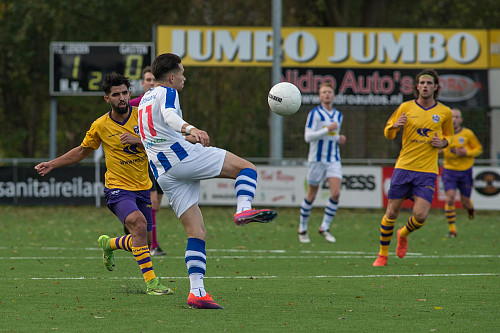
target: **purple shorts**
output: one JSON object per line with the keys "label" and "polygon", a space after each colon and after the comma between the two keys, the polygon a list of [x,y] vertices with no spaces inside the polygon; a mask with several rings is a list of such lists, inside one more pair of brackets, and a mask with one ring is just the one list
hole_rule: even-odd
{"label": "purple shorts", "polygon": [[431,173],[412,171],[401,169],[394,169],[391,179],[390,186],[388,193],[388,199],[394,199],[411,198],[415,196],[422,198],[431,203],[434,195],[437,174]]}
{"label": "purple shorts", "polygon": [[140,211],[146,219],[147,223],[147,231],[152,231],[152,212],[150,195],[150,190],[134,191],[129,191],[121,189],[113,189],[105,188],[104,191],[108,208],[116,215],[123,224],[125,223],[125,219],[132,213],[136,211]]}
{"label": "purple shorts", "polygon": [[472,168],[462,171],[458,171],[446,169],[443,169],[442,175],[442,179],[445,191],[459,189],[461,195],[470,198],[472,190],[473,185]]}

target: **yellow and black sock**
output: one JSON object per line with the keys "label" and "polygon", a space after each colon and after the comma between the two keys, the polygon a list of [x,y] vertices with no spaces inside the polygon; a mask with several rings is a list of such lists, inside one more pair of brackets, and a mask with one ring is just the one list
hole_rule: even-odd
{"label": "yellow and black sock", "polygon": [[132,247],[132,252],[142,272],[145,282],[148,282],[156,277],[153,268],[150,253],[149,247],[147,245],[139,247]]}
{"label": "yellow and black sock", "polygon": [[405,226],[401,229],[400,234],[401,237],[408,237],[409,234],[414,231],[419,229],[425,224],[425,220],[421,222],[418,222],[413,215],[408,219],[408,220]]}
{"label": "yellow and black sock", "polygon": [[445,204],[444,208],[445,212],[445,214],[449,229],[450,232],[456,232],[456,226],[455,222],[456,218],[456,209],[454,205],[451,205]]}
{"label": "yellow and black sock", "polygon": [[112,250],[121,249],[126,250],[124,251],[132,252],[132,238],[131,233],[127,235],[110,239],[110,246]]}
{"label": "yellow and black sock", "polygon": [[394,225],[396,220],[391,220],[387,219],[385,215],[384,215],[381,222],[380,235],[380,248],[379,255],[388,256],[389,250],[390,241],[391,241],[393,234]]}

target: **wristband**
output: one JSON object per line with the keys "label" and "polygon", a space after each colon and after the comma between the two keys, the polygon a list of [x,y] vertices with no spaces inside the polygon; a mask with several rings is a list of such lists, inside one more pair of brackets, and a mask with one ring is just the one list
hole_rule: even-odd
{"label": "wristband", "polygon": [[185,129],[185,133],[189,135],[190,135],[190,131],[194,128],[196,127],[192,125],[188,125]]}

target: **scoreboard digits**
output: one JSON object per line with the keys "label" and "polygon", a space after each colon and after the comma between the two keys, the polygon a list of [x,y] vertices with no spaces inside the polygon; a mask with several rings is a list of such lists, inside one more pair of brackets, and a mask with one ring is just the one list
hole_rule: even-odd
{"label": "scoreboard digits", "polygon": [[57,96],[83,95],[88,96],[103,96],[102,81],[105,75],[113,71],[127,76],[131,81],[132,85],[131,90],[134,95],[142,93],[141,78],[142,68],[152,63],[154,52],[154,43],[101,43],[95,42],[91,43],[73,42],[52,42],[50,46],[50,95]]}

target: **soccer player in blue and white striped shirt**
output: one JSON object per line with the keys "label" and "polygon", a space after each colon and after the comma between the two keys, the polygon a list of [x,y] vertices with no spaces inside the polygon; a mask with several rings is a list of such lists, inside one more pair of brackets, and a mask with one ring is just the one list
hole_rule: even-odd
{"label": "soccer player in blue and white striped shirt", "polygon": [[320,183],[326,178],[330,188],[331,196],[325,208],[325,211],[319,232],[327,241],[332,243],[336,241],[335,237],[330,233],[330,225],[337,211],[340,194],[340,189],[342,181],[342,174],[339,144],[344,144],[346,141],[346,137],[340,133],[343,117],[342,113],[333,107],[333,100],[335,96],[333,84],[328,83],[321,83],[318,93],[321,104],[311,110],[308,115],[305,128],[305,141],[309,143],[308,166],[307,180],[308,186],[306,195],[301,205],[300,212],[300,222],[298,230],[299,241],[303,243],[309,243],[310,239],[307,232],[308,223],[312,205],[317,194]]}

